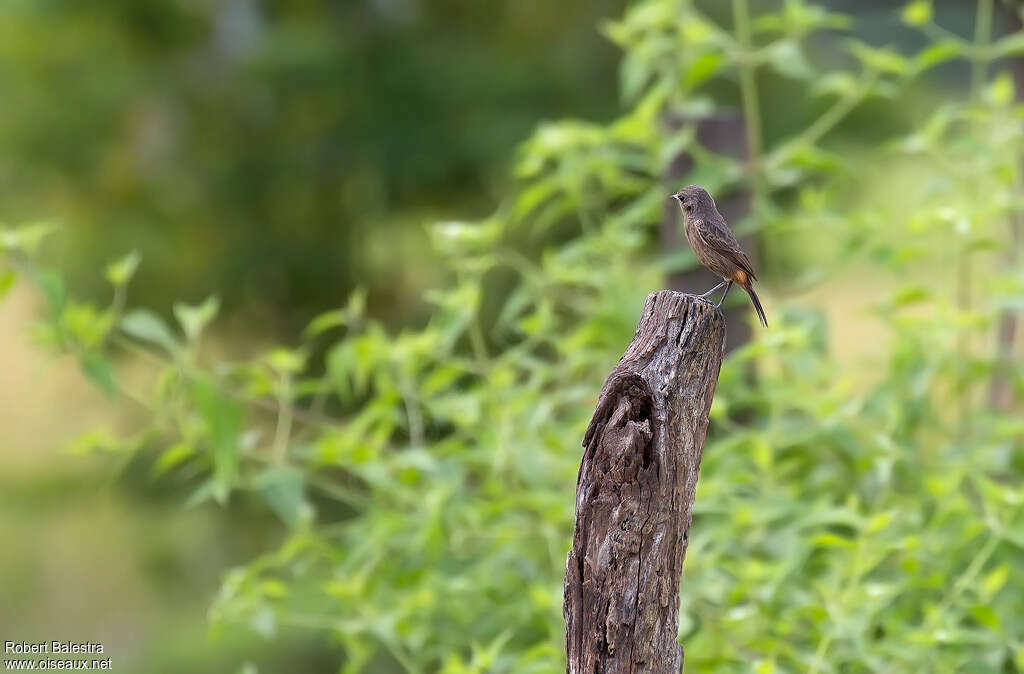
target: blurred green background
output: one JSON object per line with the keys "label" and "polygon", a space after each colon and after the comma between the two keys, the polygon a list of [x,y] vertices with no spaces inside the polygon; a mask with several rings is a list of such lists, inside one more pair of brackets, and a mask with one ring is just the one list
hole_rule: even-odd
{"label": "blurred green background", "polygon": [[732,297],[729,331],[737,336],[716,395],[684,576],[680,634],[690,672],[1024,671],[1023,344],[1024,214],[1024,35],[1016,2],[803,2],[351,0],[337,2],[12,0],[0,6],[0,426],[0,639],[101,641],[121,672],[545,672],[562,670],[560,605],[580,443],[602,379],[629,342],[646,291],[669,286],[701,293],[712,284],[676,233],[679,222],[663,196],[692,181],[708,186],[757,258],[770,330],[748,332],[746,298]]}
{"label": "blurred green background", "polygon": [[[431,280],[428,261],[417,262],[421,223],[447,213],[482,214],[501,196],[509,154],[540,120],[574,115],[605,121],[618,109],[615,79],[616,50],[595,29],[600,20],[617,15],[624,2],[355,2],[189,2],[156,0],[85,7],[73,2],[5,2],[2,41],[4,97],[1,219],[19,223],[46,214],[66,225],[60,259],[79,287],[98,290],[94,268],[132,248],[147,256],[135,291],[162,305],[183,297],[201,297],[215,287],[230,306],[258,312],[270,329],[291,329],[357,285],[368,288],[400,318],[418,298],[416,287]],[[413,268],[392,264],[396,248]]]}
{"label": "blurred green background", "polygon": [[[61,229],[49,252],[84,295],[103,295],[105,282],[95,269],[133,249],[145,256],[131,299],[159,306],[219,293],[229,314],[246,316],[238,336],[242,349],[301,328],[314,314],[343,300],[357,285],[370,290],[376,313],[397,324],[423,316],[422,289],[438,281],[422,225],[445,214],[480,214],[492,207],[507,182],[507,162],[515,147],[540,120],[574,115],[608,120],[619,107],[615,84],[616,50],[595,27],[621,11],[623,2],[388,2],[125,1],[88,7],[74,2],[5,2],[0,10],[0,192],[0,223],[53,220]],[[298,658],[309,638],[273,659],[274,646],[252,654],[253,640],[207,643],[206,609],[222,572],[281,538],[280,528],[268,514],[222,513],[216,508],[178,512],[179,502],[142,476],[115,478],[89,461],[67,461],[60,449],[82,427],[127,415],[89,389],[76,371],[31,348],[25,334],[34,309],[29,297],[18,294],[0,309],[4,358],[2,479],[5,504],[0,520],[8,551],[0,568],[0,635],[5,638],[92,637],[109,645],[121,671],[235,671],[247,660],[278,663],[271,671],[331,671],[336,654]],[[322,639],[308,648],[330,654]]]}

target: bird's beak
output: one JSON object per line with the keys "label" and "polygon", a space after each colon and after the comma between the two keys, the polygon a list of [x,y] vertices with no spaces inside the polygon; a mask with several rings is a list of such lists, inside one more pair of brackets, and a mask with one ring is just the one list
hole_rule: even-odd
{"label": "bird's beak", "polygon": [[679,196],[679,195],[674,193],[669,195],[671,199],[672,198],[675,199],[678,201],[680,197]]}

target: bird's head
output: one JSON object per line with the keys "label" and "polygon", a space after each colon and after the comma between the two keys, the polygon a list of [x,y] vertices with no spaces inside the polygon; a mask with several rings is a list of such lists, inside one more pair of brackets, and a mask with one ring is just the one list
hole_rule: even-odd
{"label": "bird's head", "polygon": [[707,191],[698,185],[690,185],[669,196],[677,200],[684,214],[689,215],[697,211],[701,211],[708,207],[715,208],[713,199]]}

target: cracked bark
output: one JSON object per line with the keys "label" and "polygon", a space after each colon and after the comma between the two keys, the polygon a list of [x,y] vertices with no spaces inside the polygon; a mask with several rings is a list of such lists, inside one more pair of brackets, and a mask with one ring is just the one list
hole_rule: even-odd
{"label": "cracked bark", "polygon": [[573,546],[568,553],[563,611],[566,623],[567,672],[571,674],[605,674],[635,672],[671,673],[681,671],[683,652],[677,641],[680,578],[691,520],[691,513],[710,407],[724,351],[725,327],[721,313],[705,300],[671,290],[649,294],[633,341],[605,381],[595,411],[583,440],[584,451],[578,478]]}

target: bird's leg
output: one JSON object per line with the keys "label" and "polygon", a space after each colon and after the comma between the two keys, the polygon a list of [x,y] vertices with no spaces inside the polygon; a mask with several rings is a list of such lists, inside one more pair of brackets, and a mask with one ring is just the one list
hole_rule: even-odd
{"label": "bird's leg", "polygon": [[711,289],[700,296],[705,298],[726,284],[724,280]]}
{"label": "bird's leg", "polygon": [[726,281],[726,287],[719,301],[716,305],[716,308],[720,308],[733,284],[732,280]]}

